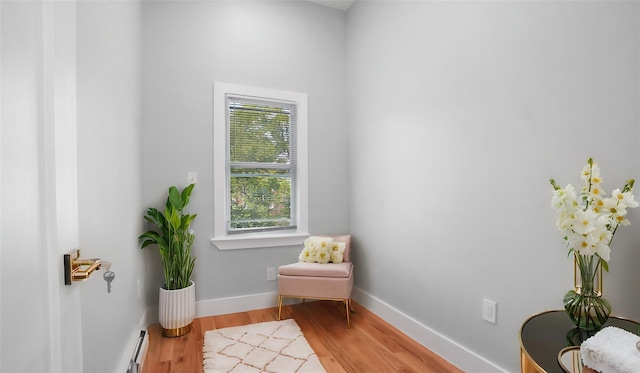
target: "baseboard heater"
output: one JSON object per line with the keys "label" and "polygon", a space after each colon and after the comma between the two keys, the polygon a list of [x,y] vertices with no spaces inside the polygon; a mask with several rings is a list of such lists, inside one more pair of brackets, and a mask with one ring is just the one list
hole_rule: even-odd
{"label": "baseboard heater", "polygon": [[138,373],[141,371],[142,365],[145,361],[139,361],[144,359],[144,353],[140,353],[146,349],[146,330],[141,330],[141,331],[129,363],[126,373]]}

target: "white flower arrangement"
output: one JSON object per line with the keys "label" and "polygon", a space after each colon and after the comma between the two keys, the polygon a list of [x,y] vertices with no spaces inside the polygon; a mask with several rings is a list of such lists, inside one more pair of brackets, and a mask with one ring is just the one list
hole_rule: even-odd
{"label": "white flower arrangement", "polygon": [[319,263],[324,264],[331,262],[334,263],[341,263],[343,260],[346,244],[343,242],[334,242],[332,237],[311,236],[304,241],[304,247],[299,256],[299,262]]}
{"label": "white flower arrangement", "polygon": [[560,188],[552,178],[550,182],[554,189],[552,200],[552,205],[557,213],[556,225],[563,235],[569,249],[569,254],[573,253],[583,258],[596,256],[600,258],[604,269],[608,270],[607,263],[610,259],[610,246],[615,233],[619,225],[625,226],[631,224],[626,217],[627,208],[636,208],[639,204],[634,199],[633,191],[634,179],[627,180],[622,190],[616,189],[611,193],[611,197],[605,197],[606,193],[602,187],[602,179],[599,168],[590,157],[582,171],[581,178],[584,182],[579,199],[573,186],[569,184],[564,188]]}
{"label": "white flower arrangement", "polygon": [[634,199],[633,192],[634,179],[627,180],[622,190],[616,189],[607,198],[603,186],[599,168],[590,157],[580,176],[584,183],[579,195],[570,183],[564,188],[560,188],[553,179],[549,179],[553,189],[552,205],[557,213],[556,223],[569,250],[568,254],[574,256],[574,289],[569,290],[563,298],[565,311],[574,324],[583,330],[598,330],[608,319],[611,312],[611,305],[602,295],[602,269],[608,272],[608,261],[610,260],[612,240],[619,226],[631,224],[626,217],[627,208],[639,207]]}

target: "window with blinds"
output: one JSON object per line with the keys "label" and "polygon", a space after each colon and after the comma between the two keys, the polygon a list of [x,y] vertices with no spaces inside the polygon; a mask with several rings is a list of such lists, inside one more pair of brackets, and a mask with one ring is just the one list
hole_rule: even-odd
{"label": "window with blinds", "polygon": [[296,103],[263,100],[229,95],[226,97],[227,135],[227,150],[226,171],[228,208],[227,213],[227,233],[235,233],[289,229],[296,229],[296,195],[296,129],[297,107]]}

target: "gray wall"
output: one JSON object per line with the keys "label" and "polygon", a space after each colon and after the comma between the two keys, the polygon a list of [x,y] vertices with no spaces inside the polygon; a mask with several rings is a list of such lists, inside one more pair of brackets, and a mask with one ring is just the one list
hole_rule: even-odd
{"label": "gray wall", "polygon": [[77,117],[79,214],[80,244],[84,257],[97,257],[112,263],[111,270],[116,274],[111,293],[107,293],[106,283],[102,278],[104,269],[81,284],[83,304],[82,321],[85,372],[114,372],[121,356],[129,357],[132,351],[128,343],[147,307],[143,294],[138,298],[137,287],[138,279],[144,283],[145,266],[143,253],[139,249],[137,238],[143,229],[141,196],[142,192],[141,177],[141,57],[140,53],[141,31],[141,5],[136,2],[117,2],[78,2],[77,7]]}
{"label": "gray wall", "polygon": [[[184,187],[187,183],[187,171],[198,172],[198,181],[188,209],[199,216],[192,226],[196,234],[194,253],[198,257],[194,274],[197,301],[277,291],[275,282],[266,282],[266,269],[296,260],[300,247],[220,251],[210,243],[213,233],[213,209],[218,207],[213,205],[212,152],[213,84],[217,81],[307,93],[309,98],[309,225],[312,233],[340,233],[348,231],[348,188],[345,98],[345,13],[303,1],[236,2],[143,2],[142,66],[143,126],[142,176],[143,206],[163,207],[169,185]],[[157,290],[163,283],[157,250],[152,246],[146,253],[148,268],[147,304],[157,305]]]}
{"label": "gray wall", "polygon": [[[622,187],[626,178],[639,178],[640,2],[414,2],[366,1],[353,4],[347,17],[347,88],[350,173],[350,228],[355,237],[356,286],[509,371],[518,371],[519,326],[529,316],[544,310],[561,308],[563,295],[572,285],[572,266],[555,223],[549,180],[552,176],[561,184],[582,185],[578,175],[589,156],[601,165],[606,191]],[[629,216],[633,226],[620,229],[616,235],[604,290],[615,314],[640,320],[640,299],[636,296],[640,275],[636,268],[640,260],[640,211],[632,210]],[[498,302],[497,325],[482,321],[482,298]]]}
{"label": "gray wall", "polygon": [[[157,251],[139,251],[137,240],[146,206],[162,206],[168,185],[185,186],[188,171],[197,171],[199,180],[192,200],[191,211],[196,213],[197,301],[275,291],[276,283],[266,281],[266,269],[295,259],[300,248],[271,248],[220,252],[209,243],[213,230],[212,170],[212,82],[219,81],[309,93],[310,225],[312,233],[354,233],[354,260],[357,266],[356,286],[509,371],[518,371],[518,327],[528,315],[561,306],[561,298],[571,285],[571,269],[550,205],[550,176],[562,184],[579,184],[578,173],[588,156],[600,163],[608,192],[640,172],[638,152],[640,111],[640,3],[630,2],[357,2],[347,14],[306,2],[278,2],[209,2],[79,3],[77,7],[77,59],[78,205],[80,244],[89,254],[110,260],[117,275],[111,295],[100,278],[82,284],[84,371],[110,371],[146,308],[157,304],[157,289],[162,283]],[[13,280],[14,242],[32,247],[37,241],[19,241],[18,234],[41,233],[37,221],[38,201],[13,204],[9,170],[20,180],[37,180],[37,160],[25,153],[22,170],[7,134],[29,135],[26,145],[37,152],[34,116],[24,119],[30,124],[13,133],[5,130],[5,118],[17,118],[31,111],[10,111],[5,103],[21,103],[3,93],[2,277],[3,351],[27,351],[26,340],[13,345],[6,344],[7,321],[20,309],[6,304],[20,295],[6,290]],[[640,211],[631,210],[632,225],[617,232],[604,290],[617,315],[640,320],[640,303],[636,295]],[[3,32],[3,87],[22,88],[4,69],[11,65],[27,77],[37,66],[12,65],[18,48]],[[481,321],[481,304],[484,297],[498,301],[498,324]],[[34,36],[38,28],[31,23],[10,22],[3,4],[2,27],[27,28],[26,37]],[[42,262],[27,285],[43,292]],[[32,311],[36,325],[46,327],[52,320],[40,311]],[[22,212],[24,220],[7,225],[10,211]],[[35,105],[36,93],[27,90],[23,105]],[[144,286],[142,298],[136,297],[138,277]],[[38,252],[26,250],[19,257],[37,258]],[[32,366],[46,366],[45,358],[32,361]],[[3,353],[3,367],[13,366]],[[32,13],[19,19],[30,22]]]}

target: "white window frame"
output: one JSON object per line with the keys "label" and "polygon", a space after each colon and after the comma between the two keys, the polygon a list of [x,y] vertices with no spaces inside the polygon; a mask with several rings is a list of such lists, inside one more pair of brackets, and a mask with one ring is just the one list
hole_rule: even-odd
{"label": "white window frame", "polygon": [[[308,228],[308,94],[219,82],[214,82],[213,147],[213,182],[214,214],[214,236],[210,241],[220,250],[224,250],[299,245],[309,236]],[[229,203],[227,199],[226,160],[228,156],[226,101],[227,96],[239,96],[259,100],[291,102],[297,106],[296,151],[297,160],[296,191],[296,230],[291,230],[238,233],[228,234],[226,221]]]}

